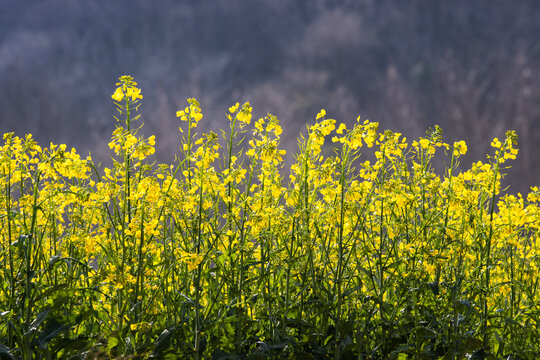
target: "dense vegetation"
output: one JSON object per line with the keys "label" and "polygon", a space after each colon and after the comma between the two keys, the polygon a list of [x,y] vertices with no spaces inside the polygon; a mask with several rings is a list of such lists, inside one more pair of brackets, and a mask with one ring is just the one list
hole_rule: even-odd
{"label": "dense vegetation", "polygon": [[[0,152],[0,358],[5,359],[181,358],[236,359],[465,359],[536,359],[540,354],[538,270],[539,266],[539,189],[535,186],[527,196],[502,194],[501,179],[517,152],[515,132],[490,142],[493,150],[484,162],[475,162],[468,171],[457,170],[459,160],[468,150],[464,141],[445,143],[439,126],[412,142],[392,130],[379,131],[377,123],[358,119],[352,127],[336,123],[322,109],[299,142],[293,166],[283,170],[284,151],[280,144],[281,129],[277,117],[270,115],[253,122],[250,103],[231,105],[226,115],[230,126],[219,135],[197,132],[204,113],[194,98],[178,113],[180,146],[175,162],[157,165],[151,159],[157,139],[142,136],[138,112],[143,94],[130,76],[122,76],[112,97],[118,109],[117,125],[109,143],[114,165],[103,169],[64,145],[39,146],[30,134],[22,138],[6,132]],[[448,163],[443,173],[436,173],[430,164],[437,155]],[[372,153],[373,160],[366,160],[364,153]]]}

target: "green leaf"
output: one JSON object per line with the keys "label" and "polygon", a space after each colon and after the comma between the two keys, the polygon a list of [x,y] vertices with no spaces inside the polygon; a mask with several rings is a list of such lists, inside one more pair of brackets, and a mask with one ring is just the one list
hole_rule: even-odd
{"label": "green leaf", "polygon": [[48,308],[39,313],[29,326],[28,333],[32,331],[35,331],[44,320],[50,311],[50,308]]}
{"label": "green leaf", "polygon": [[497,331],[494,331],[494,336],[492,339],[492,344],[493,352],[497,355],[502,355],[504,347],[504,341],[500,336]]}
{"label": "green leaf", "polygon": [[109,351],[111,350],[119,344],[119,339],[117,337],[113,336],[108,339],[108,343],[107,348]]}
{"label": "green leaf", "polygon": [[408,352],[411,348],[411,346],[407,344],[403,344],[405,345],[400,345],[397,349],[391,352],[390,357],[391,358],[398,360],[406,360],[407,358],[407,350]]}
{"label": "green leaf", "polygon": [[[229,353],[222,350],[216,350],[212,355],[212,360],[240,360],[241,356],[235,353]],[[248,359],[257,359],[256,357],[254,358],[248,357]]]}
{"label": "green leaf", "polygon": [[11,353],[8,347],[0,343],[0,360],[14,360],[16,359]]}
{"label": "green leaf", "polygon": [[88,346],[89,342],[87,338],[83,336],[81,336],[76,338],[70,339],[64,338],[60,338],[58,343],[54,344],[59,348],[65,349],[67,351],[83,351],[88,349]]}
{"label": "green leaf", "polygon": [[58,291],[65,289],[68,285],[66,284],[59,284],[52,287],[50,287],[45,291],[36,296],[35,300],[36,302],[46,297],[48,297],[52,294]]}
{"label": "green leaf", "polygon": [[482,349],[476,351],[470,356],[469,360],[482,360],[486,359],[486,354],[484,350]]}
{"label": "green leaf", "polygon": [[439,295],[439,283],[436,281],[432,282],[428,282],[427,284],[433,293],[435,295]]}
{"label": "green leaf", "polygon": [[167,349],[170,345],[170,341],[173,334],[173,332],[167,329],[165,329],[159,336],[157,340],[156,341],[154,349],[154,354],[158,355]]}
{"label": "green leaf", "polygon": [[41,348],[45,348],[49,341],[64,331],[69,330],[71,325],[67,324],[63,324],[59,322],[55,319],[51,319],[47,324],[42,332],[38,338],[38,346]]}
{"label": "green leaf", "polygon": [[50,257],[48,264],[50,269],[53,269],[55,264],[61,260],[61,256],[57,255]]}
{"label": "green leaf", "polygon": [[[262,352],[256,352],[249,355],[248,354],[247,360],[265,360],[269,359],[269,356],[266,354]],[[235,354],[234,353],[235,357],[228,357],[228,359],[241,359],[241,357],[239,355]]]}

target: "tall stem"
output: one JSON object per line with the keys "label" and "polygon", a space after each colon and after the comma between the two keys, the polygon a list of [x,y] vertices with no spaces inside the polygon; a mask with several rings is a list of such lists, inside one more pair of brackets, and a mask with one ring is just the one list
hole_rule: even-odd
{"label": "tall stem", "polygon": [[486,259],[485,263],[486,271],[485,283],[484,292],[483,326],[484,344],[484,348],[488,349],[487,348],[489,342],[488,325],[488,300],[490,289],[490,282],[491,252],[491,244],[493,232],[493,223],[495,203],[496,191],[497,177],[499,170],[500,152],[496,159],[496,162],[494,174],[492,194],[490,202],[490,223],[489,232],[486,245]]}
{"label": "tall stem", "polygon": [[343,299],[342,292],[342,273],[344,253],[343,244],[343,232],[345,224],[345,219],[344,202],[345,198],[346,176],[348,161],[348,148],[345,148],[342,156],[341,165],[340,184],[341,188],[340,199],[340,219],[338,231],[338,257],[336,286],[337,288],[337,301],[335,335],[335,359],[340,360],[341,330],[341,311]]}

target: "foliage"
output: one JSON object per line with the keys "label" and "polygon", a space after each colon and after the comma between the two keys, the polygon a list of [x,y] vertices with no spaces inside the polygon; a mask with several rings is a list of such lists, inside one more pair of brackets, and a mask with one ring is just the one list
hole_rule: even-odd
{"label": "foliage", "polygon": [[[445,144],[439,127],[410,144],[400,133],[378,131],[378,123],[358,120],[351,130],[320,112],[302,139],[287,179],[284,175],[279,120],[271,114],[251,124],[252,106],[236,104],[227,112],[230,128],[221,135],[196,133],[204,114],[195,98],[177,113],[181,138],[179,153],[174,164],[154,164],[147,159],[154,153],[155,138],[138,135],[142,125],[134,127],[142,96],[131,76],[122,76],[112,97],[119,113],[110,144],[114,165],[101,171],[91,159],[61,145],[39,146],[30,135],[22,138],[6,133],[0,153],[0,273],[0,358],[5,359],[76,359],[101,357],[244,359],[294,358],[317,359],[393,359],[534,358],[539,356],[538,266],[539,189],[535,186],[527,196],[504,194],[501,184],[507,160],[516,158],[516,135],[509,130],[504,140],[493,139],[494,153],[465,171],[459,169],[459,159],[468,149],[463,141]],[[430,164],[438,152],[450,163],[440,176]],[[360,151],[366,148],[374,154],[370,161]]]}

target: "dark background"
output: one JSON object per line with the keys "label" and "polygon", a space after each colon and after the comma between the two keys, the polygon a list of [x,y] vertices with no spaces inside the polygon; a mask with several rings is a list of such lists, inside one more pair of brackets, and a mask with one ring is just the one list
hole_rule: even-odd
{"label": "dark background", "polygon": [[278,116],[283,126],[283,142],[289,153],[295,150],[297,136],[323,107],[329,116],[350,124],[357,116],[381,123],[381,128],[402,132],[409,140],[423,135],[428,127],[438,124],[443,128],[445,142],[466,139],[470,152],[461,165],[469,167],[472,161],[484,160],[493,137],[504,138],[505,129],[514,129],[518,132],[520,152],[505,182],[512,192],[526,192],[530,185],[539,185],[540,101],[540,1],[466,0],[393,0],[305,0],[207,0],[192,1],[166,0],[0,0],[0,133],[14,131],[21,136],[30,131],[42,146],[54,141],[76,147],[83,155],[90,151],[97,160],[107,160],[109,137],[115,126],[113,103],[111,97],[117,77],[132,74],[142,87],[144,134],[156,134],[159,161],[171,161],[179,143],[175,111],[185,106],[187,97],[196,97],[202,104],[205,128],[214,130],[228,126],[224,113],[235,102],[251,101],[257,119],[268,112]]}

